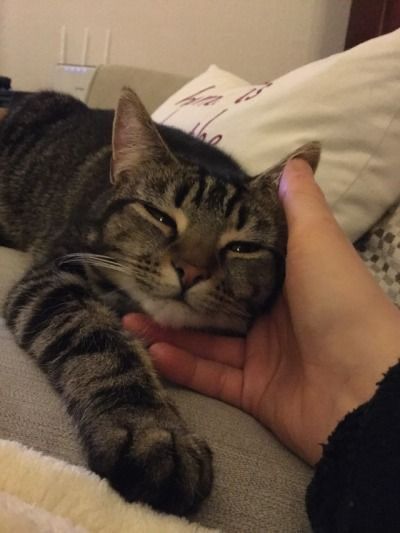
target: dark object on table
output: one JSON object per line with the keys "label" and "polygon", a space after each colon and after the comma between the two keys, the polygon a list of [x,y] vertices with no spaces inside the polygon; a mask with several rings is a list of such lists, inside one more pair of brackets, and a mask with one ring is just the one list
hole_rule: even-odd
{"label": "dark object on table", "polygon": [[11,78],[4,76],[0,76],[0,108],[9,107],[11,101],[17,100],[28,93],[24,91],[13,91],[11,87]]}
{"label": "dark object on table", "polygon": [[7,77],[3,76],[0,76],[0,107],[7,107],[11,98],[11,79]]}
{"label": "dark object on table", "polygon": [[11,79],[7,77],[3,76],[0,76],[0,89],[10,90],[11,88]]}

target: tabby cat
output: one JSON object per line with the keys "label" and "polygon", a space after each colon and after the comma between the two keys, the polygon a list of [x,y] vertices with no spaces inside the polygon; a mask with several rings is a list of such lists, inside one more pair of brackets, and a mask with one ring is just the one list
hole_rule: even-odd
{"label": "tabby cat", "polygon": [[[131,309],[143,311],[162,324],[244,333],[252,319],[271,304],[282,283],[286,238],[285,220],[277,198],[276,182],[284,163],[251,179],[229,156],[175,129],[154,124],[133,90],[123,89],[116,112],[90,109],[70,96],[49,92],[33,94],[14,104],[0,124],[0,243],[33,253],[33,266],[9,293],[3,315],[18,344],[31,355],[60,394],[79,429],[90,467],[112,485],[128,501],[140,500],[166,512],[181,514],[192,512],[209,493],[212,482],[212,455],[206,443],[191,433],[160,384],[141,340],[129,338],[121,329],[120,316]],[[317,143],[307,145],[297,153],[316,167],[319,151]]]}

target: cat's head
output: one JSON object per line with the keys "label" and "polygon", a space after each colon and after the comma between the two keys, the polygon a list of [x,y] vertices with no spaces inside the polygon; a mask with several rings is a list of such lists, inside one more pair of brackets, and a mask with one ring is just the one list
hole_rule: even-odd
{"label": "cat's head", "polygon": [[[284,215],[277,194],[277,183],[286,159],[262,174],[235,184],[216,178],[200,167],[179,161],[169,150],[137,96],[130,89],[123,89],[114,120],[111,180],[114,186],[114,196],[105,216],[102,238],[109,255],[121,265],[119,271],[109,270],[105,271],[112,280],[140,304],[141,308],[160,324],[244,332],[252,319],[270,305],[282,284],[283,278],[287,235]],[[315,169],[319,156],[319,144],[312,143],[297,150],[295,156],[306,158]]]}

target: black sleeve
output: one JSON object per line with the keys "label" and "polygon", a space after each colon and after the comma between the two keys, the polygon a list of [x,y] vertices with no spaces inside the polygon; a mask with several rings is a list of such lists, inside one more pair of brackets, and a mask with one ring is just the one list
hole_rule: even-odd
{"label": "black sleeve", "polygon": [[376,392],[372,399],[347,415],[338,425],[323,447],[323,455],[317,466],[306,496],[307,511],[314,533],[380,533],[400,532],[400,363],[390,369],[379,384]]}

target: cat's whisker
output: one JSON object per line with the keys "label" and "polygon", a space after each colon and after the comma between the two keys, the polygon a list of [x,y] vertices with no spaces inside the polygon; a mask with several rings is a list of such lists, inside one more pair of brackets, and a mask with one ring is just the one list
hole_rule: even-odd
{"label": "cat's whisker", "polygon": [[58,260],[59,264],[67,264],[83,261],[94,266],[106,268],[120,272],[126,274],[131,274],[131,270],[126,266],[108,256],[99,254],[83,253],[74,253],[63,256]]}

